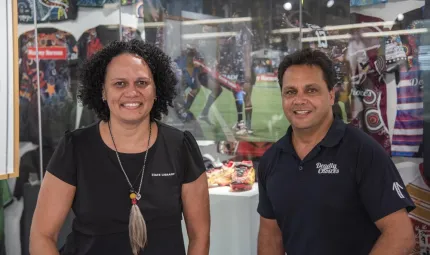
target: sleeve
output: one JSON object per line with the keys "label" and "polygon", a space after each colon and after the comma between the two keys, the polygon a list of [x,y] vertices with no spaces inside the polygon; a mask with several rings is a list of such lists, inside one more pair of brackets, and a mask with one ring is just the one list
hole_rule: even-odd
{"label": "sleeve", "polygon": [[264,156],[261,160],[257,170],[258,181],[259,195],[259,200],[257,210],[261,217],[269,219],[276,219],[271,202],[267,194],[266,183],[267,164],[265,164]]}
{"label": "sleeve", "polygon": [[46,170],[61,180],[71,185],[76,186],[77,184],[77,169],[75,161],[74,149],[72,141],[72,135],[70,132],[66,132],[66,133],[60,140],[58,145],[49,162]]}
{"label": "sleeve", "polygon": [[184,137],[182,147],[182,152],[184,167],[183,183],[189,183],[194,181],[204,173],[206,169],[203,160],[203,158],[198,145],[195,139],[189,131],[184,131]]}
{"label": "sleeve", "polygon": [[358,168],[356,174],[359,194],[364,205],[371,218],[374,222],[399,210],[405,208],[408,212],[412,211],[415,207],[414,203],[408,193],[401,177],[395,165],[387,153],[380,146],[376,145],[371,149],[365,148],[360,158],[366,157],[366,160],[361,160],[361,164]]}

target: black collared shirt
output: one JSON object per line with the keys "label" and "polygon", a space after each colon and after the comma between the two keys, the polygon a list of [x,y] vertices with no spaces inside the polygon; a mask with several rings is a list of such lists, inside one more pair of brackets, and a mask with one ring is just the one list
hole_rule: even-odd
{"label": "black collared shirt", "polygon": [[297,155],[291,141],[292,128],[290,127],[286,135],[271,147],[263,156],[258,167],[259,187],[259,199],[258,212],[262,217],[276,220],[282,232],[284,248],[288,255],[338,255],[354,255],[369,254],[380,233],[374,222],[400,209],[405,208],[410,212],[415,207],[394,164],[389,156],[377,142],[360,130],[345,124],[341,120],[335,119],[324,139],[301,161]]}

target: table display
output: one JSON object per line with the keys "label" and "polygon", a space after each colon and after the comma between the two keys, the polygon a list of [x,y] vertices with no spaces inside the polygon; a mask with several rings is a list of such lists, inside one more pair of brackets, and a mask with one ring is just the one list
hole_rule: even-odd
{"label": "table display", "polygon": [[[236,192],[231,192],[228,186],[212,188],[209,189],[210,199],[211,228],[210,235],[211,244],[210,247],[210,255],[224,255],[228,254],[235,255],[257,255],[257,242],[259,223],[259,214],[257,213],[258,197],[258,184],[254,183],[250,191]],[[188,238],[184,221],[182,221],[182,226],[184,238],[184,242],[187,248],[188,242]]]}
{"label": "table display", "polygon": [[240,192],[252,190],[253,186],[255,182],[255,171],[252,161],[241,161],[237,162],[229,161],[223,164],[215,164],[215,166],[211,167],[206,170],[209,188],[230,186],[229,191],[234,192]]}

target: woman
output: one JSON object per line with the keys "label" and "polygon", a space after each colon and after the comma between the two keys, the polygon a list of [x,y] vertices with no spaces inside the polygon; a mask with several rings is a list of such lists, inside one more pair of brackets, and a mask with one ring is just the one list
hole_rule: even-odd
{"label": "woman", "polygon": [[101,121],[90,126],[70,132],[66,132],[49,163],[41,188],[32,224],[30,239],[30,250],[32,255],[45,255],[58,254],[56,247],[57,235],[71,207],[75,214],[72,233],[68,237],[60,254],[102,254],[185,255],[181,224],[183,212],[189,238],[188,255],[209,254],[209,234],[210,224],[208,190],[203,160],[196,142],[190,133],[180,131],[159,122],[162,115],[167,113],[175,95],[174,88],[177,81],[168,56],[155,46],[140,41],[134,40],[129,42],[113,42],[93,56],[83,67],[79,97],[84,106],[94,110]]}

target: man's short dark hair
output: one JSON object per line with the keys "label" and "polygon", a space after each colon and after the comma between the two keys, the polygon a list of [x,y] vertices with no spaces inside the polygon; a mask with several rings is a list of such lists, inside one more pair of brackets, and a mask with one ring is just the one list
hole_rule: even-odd
{"label": "man's short dark hair", "polygon": [[330,59],[323,51],[315,50],[310,48],[306,48],[295,52],[285,57],[281,63],[278,70],[278,81],[281,88],[282,88],[282,84],[283,76],[286,70],[290,67],[294,65],[302,65],[317,66],[321,68],[323,72],[324,79],[327,84],[328,90],[331,91],[335,84],[335,73],[332,61]]}
{"label": "man's short dark hair", "polygon": [[81,69],[80,80],[80,86],[78,92],[78,98],[82,104],[90,109],[94,110],[98,118],[107,122],[110,118],[110,111],[108,106],[102,99],[103,86],[107,67],[113,58],[124,53],[128,53],[139,56],[147,63],[152,74],[156,89],[156,95],[157,99],[154,104],[150,112],[150,120],[161,119],[162,115],[168,115],[168,106],[172,107],[172,101],[176,95],[175,87],[178,81],[174,72],[171,67],[171,58],[160,49],[154,45],[136,39],[128,42],[120,41],[114,41],[101,50],[96,53],[88,60],[84,64]]}

